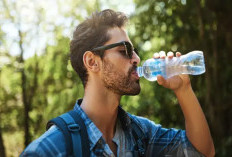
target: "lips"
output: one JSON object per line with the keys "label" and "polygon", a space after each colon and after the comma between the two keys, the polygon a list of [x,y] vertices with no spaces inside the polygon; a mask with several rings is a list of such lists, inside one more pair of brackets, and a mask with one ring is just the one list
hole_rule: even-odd
{"label": "lips", "polygon": [[131,75],[135,77],[137,79],[141,78],[139,77],[137,72],[136,71],[136,70],[132,72]]}
{"label": "lips", "polygon": [[137,70],[137,66],[134,65],[129,69],[128,76],[132,76],[133,77],[137,80],[141,79],[140,78],[138,75]]}

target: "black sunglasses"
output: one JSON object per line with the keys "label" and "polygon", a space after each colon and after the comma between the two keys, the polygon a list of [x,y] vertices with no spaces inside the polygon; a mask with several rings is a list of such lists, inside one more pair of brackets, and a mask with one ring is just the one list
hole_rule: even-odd
{"label": "black sunglasses", "polygon": [[96,48],[92,49],[93,52],[100,51],[101,51],[101,52],[106,50],[109,49],[119,46],[123,46],[125,47],[125,51],[124,55],[131,59],[133,55],[133,51],[134,52],[138,55],[138,53],[137,49],[136,49],[132,46],[130,42],[126,41],[122,41],[122,42],[115,43],[113,44],[101,46]]}

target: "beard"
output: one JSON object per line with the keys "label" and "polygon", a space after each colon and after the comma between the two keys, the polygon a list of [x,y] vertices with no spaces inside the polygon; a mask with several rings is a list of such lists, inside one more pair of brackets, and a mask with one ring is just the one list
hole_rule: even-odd
{"label": "beard", "polygon": [[141,89],[140,87],[139,80],[135,80],[137,79],[131,77],[133,71],[134,72],[136,70],[136,66],[133,66],[129,69],[127,74],[124,74],[123,71],[119,71],[113,64],[108,61],[103,61],[103,82],[105,87],[115,93],[121,95],[135,95],[139,94]]}

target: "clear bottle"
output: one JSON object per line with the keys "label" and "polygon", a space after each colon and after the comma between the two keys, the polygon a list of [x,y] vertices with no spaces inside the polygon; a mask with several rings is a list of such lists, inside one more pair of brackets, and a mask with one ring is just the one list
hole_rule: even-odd
{"label": "clear bottle", "polygon": [[167,59],[169,58],[161,59],[156,59],[152,58],[147,60],[144,62],[143,66],[137,68],[137,72],[139,76],[140,77],[144,76],[147,80],[152,81],[156,81],[157,79],[157,75],[161,75],[166,79],[172,77],[172,76],[182,74],[199,75],[205,72],[205,66],[203,52],[201,51],[192,51],[185,55],[183,55],[179,57],[173,57],[173,59]]}

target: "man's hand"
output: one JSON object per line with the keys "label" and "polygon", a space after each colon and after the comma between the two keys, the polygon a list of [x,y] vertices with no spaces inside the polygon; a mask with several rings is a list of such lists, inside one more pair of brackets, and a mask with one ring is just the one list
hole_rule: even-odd
{"label": "man's hand", "polygon": [[[188,88],[191,87],[189,76],[185,74],[181,74],[183,75],[177,75],[167,79],[167,80],[163,77],[160,75],[158,75],[157,80],[158,84],[164,86],[162,87],[168,88],[174,91],[174,92],[178,92],[183,91]],[[167,57],[169,59],[173,59],[174,55],[173,52],[168,52],[166,57],[166,53],[163,51],[162,51],[158,53],[154,53],[154,54],[153,58],[157,59],[158,58],[165,59]],[[180,57],[182,53],[178,52],[176,53],[176,57]]]}
{"label": "man's hand", "polygon": [[[174,91],[176,95],[185,118],[185,124],[187,137],[197,150],[203,154],[208,157],[214,156],[215,152],[213,141],[210,132],[208,125],[203,112],[199,103],[191,87],[191,85],[190,80],[188,75],[179,75],[171,77],[166,80],[161,76],[157,76],[157,82],[161,85]],[[154,58],[158,58],[165,59],[166,55],[164,51],[159,52],[161,53],[156,53],[154,54]],[[167,57],[172,60],[174,55],[173,52],[168,52]],[[175,57],[180,57],[181,53],[177,52]]]}

